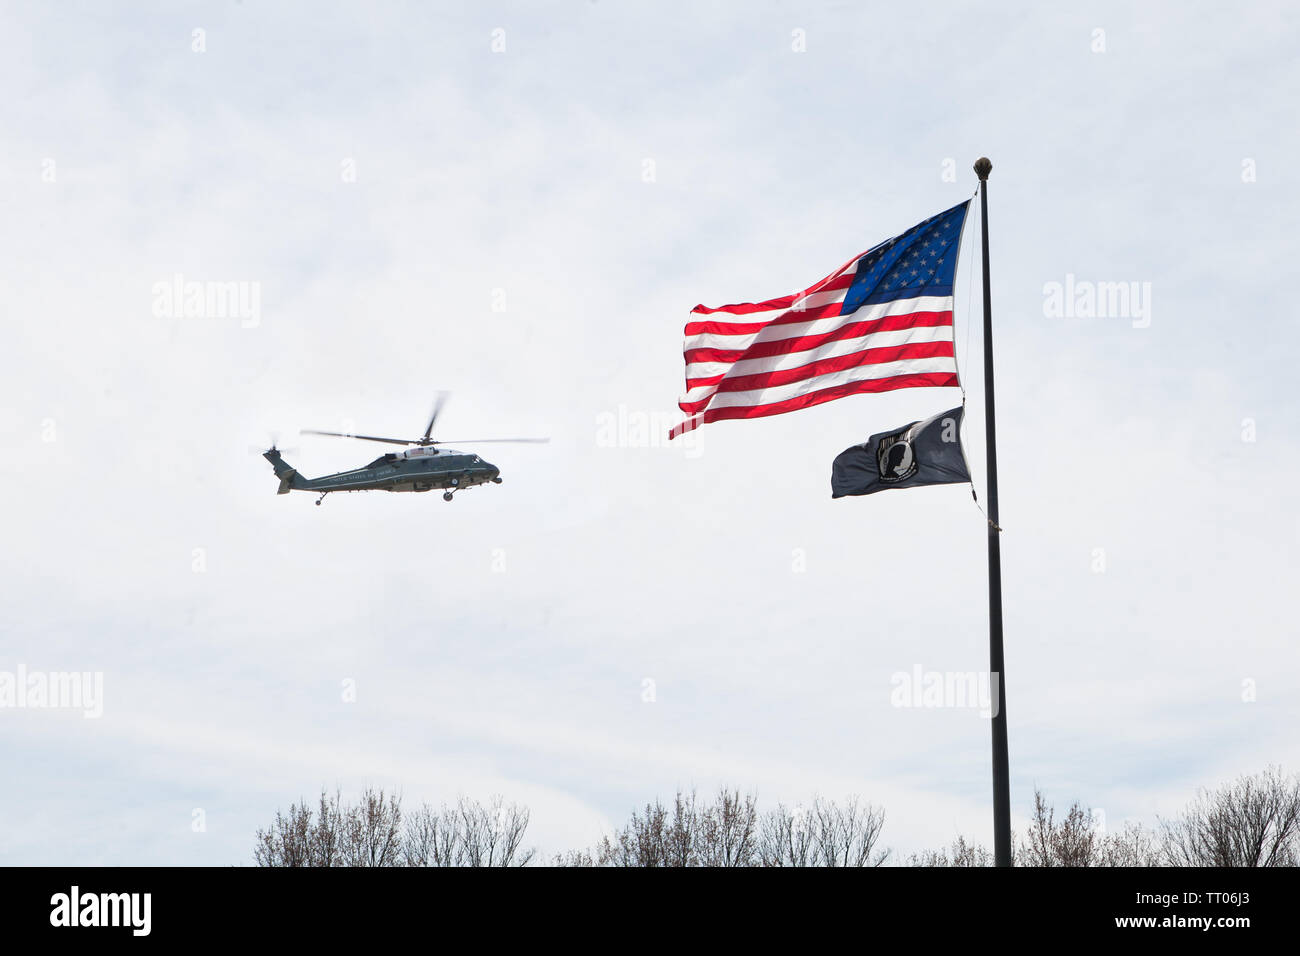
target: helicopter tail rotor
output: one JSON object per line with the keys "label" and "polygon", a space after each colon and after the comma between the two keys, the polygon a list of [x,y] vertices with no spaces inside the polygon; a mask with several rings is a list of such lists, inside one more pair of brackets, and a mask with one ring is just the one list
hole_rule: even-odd
{"label": "helicopter tail rotor", "polygon": [[305,486],[305,479],[299,474],[297,470],[285,462],[279,450],[273,447],[262,454],[272,466],[275,474],[281,480],[277,494],[283,495],[293,489]]}
{"label": "helicopter tail rotor", "polygon": [[299,449],[295,447],[284,448],[280,448],[280,434],[277,430],[266,433],[266,438],[269,444],[265,446],[253,445],[248,445],[247,450],[249,454],[263,455],[268,451],[281,451],[293,455],[298,453]]}

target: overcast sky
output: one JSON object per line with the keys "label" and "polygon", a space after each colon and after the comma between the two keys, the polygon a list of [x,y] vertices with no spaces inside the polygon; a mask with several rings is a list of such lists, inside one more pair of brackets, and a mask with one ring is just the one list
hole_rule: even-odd
{"label": "overcast sky", "polygon": [[[1035,790],[1104,810],[1109,826],[1176,813],[1197,790],[1274,763],[1300,770],[1295,603],[1299,408],[1290,375],[1296,349],[1298,14],[1294,4],[1089,4],[621,3],[572,0],[547,4],[4,4],[0,62],[0,464],[4,477],[0,671],[103,673],[102,717],[34,707],[0,709],[0,861],[12,864],[248,864],[255,830],[291,801],[331,788],[398,787],[410,803],[501,794],[532,809],[531,841],[547,853],[591,844],[645,801],[688,787],[754,789],[765,806],[856,794],[887,809],[884,839],[899,855],[964,836],[992,845],[989,721],[974,708],[893,706],[893,674],[988,668],[985,523],[964,485],[831,500],[830,460],[868,435],[960,404],[956,388],[862,395],[771,419],[717,423],[667,445],[682,386],[681,330],[691,307],[768,298],[806,287],[861,251],[974,193],[973,160],[988,155],[1013,825],[1022,830]],[[549,446],[482,446],[505,481],[457,495],[286,495],[258,452],[277,433],[289,462],[310,477],[368,462],[380,446],[297,434],[300,427],[418,435],[438,389],[453,391],[439,426],[446,439],[550,434]],[[970,228],[956,285],[957,344],[971,409],[965,438],[980,493],[984,476],[977,232]],[[157,301],[175,278],[255,289],[256,314],[190,317]],[[1045,287],[1137,282],[1130,315],[1054,315]]]}

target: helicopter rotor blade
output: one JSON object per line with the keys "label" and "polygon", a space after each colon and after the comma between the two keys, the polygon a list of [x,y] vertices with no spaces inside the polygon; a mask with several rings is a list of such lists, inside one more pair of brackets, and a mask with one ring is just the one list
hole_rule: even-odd
{"label": "helicopter rotor blade", "polygon": [[353,438],[357,439],[405,446],[410,445],[417,444],[417,441],[395,439],[391,438],[327,431],[306,429],[301,432],[303,434],[312,434],[336,437]]}
{"label": "helicopter rotor blade", "polygon": [[544,437],[542,438],[501,438],[470,440],[445,441],[439,440],[433,444],[467,444],[490,443],[549,443],[550,437]]}
{"label": "helicopter rotor blade", "polygon": [[427,427],[424,433],[423,438],[426,442],[430,441],[432,429],[449,394],[447,391],[440,391],[437,394],[433,411]]}

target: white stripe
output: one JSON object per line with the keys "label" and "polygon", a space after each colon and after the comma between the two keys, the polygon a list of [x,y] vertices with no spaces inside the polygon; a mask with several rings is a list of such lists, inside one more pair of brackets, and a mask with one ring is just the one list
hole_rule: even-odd
{"label": "white stripe", "polygon": [[749,325],[758,322],[769,322],[792,311],[797,312],[842,302],[849,290],[846,288],[808,294],[793,300],[791,306],[754,312],[736,313],[721,311],[710,313],[691,312],[691,322],[710,321],[726,324]]}
{"label": "white stripe", "polygon": [[[914,298],[895,300],[861,307],[854,313],[813,319],[808,321],[768,325],[755,332],[731,333],[702,333],[686,338],[683,349],[714,348],[730,350],[741,350],[758,341],[777,341],[833,331],[848,323],[864,321],[917,312],[952,311],[953,296],[919,296]],[[775,317],[786,313],[761,313]]]}
{"label": "white stripe", "polygon": [[837,303],[843,302],[849,289],[847,288],[812,293],[796,299],[789,309],[780,311],[802,311]]}
{"label": "white stripe", "polygon": [[[922,358],[854,367],[824,374],[784,385],[738,392],[718,392],[709,403],[707,409],[759,406],[778,403],[811,392],[846,383],[888,378],[903,375],[931,373],[956,373],[956,368],[953,356]],[[703,408],[693,414],[697,415],[707,410]]]}
{"label": "white stripe", "polygon": [[843,340],[833,340],[813,349],[731,362],[700,362],[687,364],[686,380],[722,375],[731,378],[752,374],[797,368],[823,359],[848,355],[868,349],[896,346],[915,343],[953,340],[953,329],[951,325],[938,326],[919,326],[905,329],[881,331]]}

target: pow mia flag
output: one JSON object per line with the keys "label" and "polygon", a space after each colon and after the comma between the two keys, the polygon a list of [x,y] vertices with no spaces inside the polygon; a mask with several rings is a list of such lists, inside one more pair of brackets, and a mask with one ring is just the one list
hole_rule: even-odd
{"label": "pow mia flag", "polygon": [[968,482],[970,478],[959,436],[964,408],[958,407],[892,431],[872,435],[868,441],[847,449],[835,458],[832,468],[832,498],[865,495],[889,489],[925,485]]}

